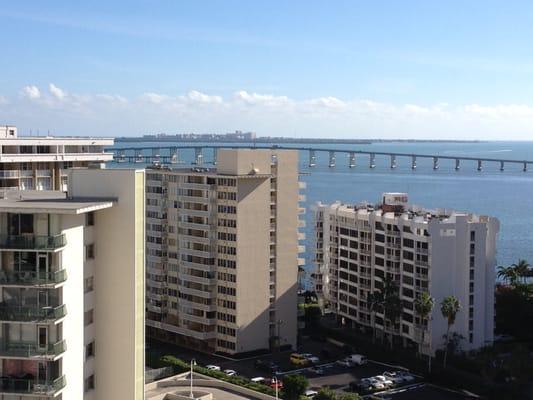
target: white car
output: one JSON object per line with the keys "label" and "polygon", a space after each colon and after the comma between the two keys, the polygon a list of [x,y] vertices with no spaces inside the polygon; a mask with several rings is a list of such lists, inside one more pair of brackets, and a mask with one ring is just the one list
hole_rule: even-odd
{"label": "white car", "polygon": [[223,371],[227,376],[233,376],[237,375],[236,371],[235,370],[227,369]]}
{"label": "white car", "polygon": [[383,376],[390,380],[394,383],[397,384],[401,384],[405,382],[406,381],[402,375],[397,373],[398,372],[385,372],[384,371]]}
{"label": "white car", "polygon": [[350,360],[346,359],[341,359],[343,360],[338,360],[336,363],[339,365],[346,367],[352,367],[352,364]]}
{"label": "white car", "polygon": [[219,371],[222,369],[218,366],[214,365],[208,365],[207,364],[206,369],[213,371]]}
{"label": "white car", "polygon": [[314,364],[318,364],[320,361],[321,360],[317,357],[309,353],[301,353],[301,357],[302,356],[306,359],[311,363]]}
{"label": "white car", "polygon": [[317,393],[319,392],[312,390],[308,390],[305,392],[305,396],[311,399],[312,399],[319,394]]}
{"label": "white car", "polygon": [[368,381],[373,389],[382,390],[386,388],[385,384],[382,382],[374,378],[368,378],[367,382]]}
{"label": "white car", "polygon": [[384,384],[385,386],[389,387],[394,385],[394,382],[391,380],[382,375],[377,375],[379,376],[375,376],[374,379]]}
{"label": "white car", "polygon": [[258,383],[265,383],[265,378],[261,377],[255,377],[251,379],[251,382]]}

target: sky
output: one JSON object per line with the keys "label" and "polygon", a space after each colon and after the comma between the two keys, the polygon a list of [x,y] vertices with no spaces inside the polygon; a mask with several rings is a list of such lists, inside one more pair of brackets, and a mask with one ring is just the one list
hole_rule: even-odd
{"label": "sky", "polygon": [[135,136],[158,133],[223,133],[238,130],[255,132],[260,136],[287,136],[296,137],[533,140],[533,1],[335,1],[302,0],[268,1],[157,1],[14,1],[0,0],[0,49],[0,124],[16,124],[22,134],[43,134],[113,136]]}

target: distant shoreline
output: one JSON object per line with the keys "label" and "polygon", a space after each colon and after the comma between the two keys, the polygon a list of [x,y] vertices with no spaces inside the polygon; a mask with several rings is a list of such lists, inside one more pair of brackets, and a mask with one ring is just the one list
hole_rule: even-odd
{"label": "distant shoreline", "polygon": [[195,142],[203,143],[205,142],[228,143],[297,143],[322,144],[326,143],[331,144],[363,144],[404,142],[402,143],[482,143],[486,141],[478,140],[442,140],[420,139],[339,139],[317,138],[295,138],[273,137],[259,137],[254,140],[246,139],[223,138],[213,137],[206,135],[205,139],[201,137],[187,138],[171,136],[157,137],[144,136],[142,137],[116,137],[114,142],[184,142],[188,143]]}

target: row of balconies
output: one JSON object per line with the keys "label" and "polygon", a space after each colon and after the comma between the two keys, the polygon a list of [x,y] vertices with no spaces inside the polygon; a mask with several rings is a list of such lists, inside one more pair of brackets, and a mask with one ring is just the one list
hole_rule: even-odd
{"label": "row of balconies", "polygon": [[54,272],[38,272],[34,270],[32,271],[8,271],[0,270],[0,286],[29,286],[50,287],[54,287],[66,281],[67,277],[66,269],[62,269]]}
{"label": "row of balconies", "polygon": [[15,396],[18,395],[25,395],[54,397],[66,386],[66,379],[64,375],[54,380],[40,380],[33,377],[23,378],[0,377],[0,393],[6,395],[10,394]]}
{"label": "row of balconies", "polygon": [[30,322],[49,323],[53,323],[66,316],[66,305],[52,306],[24,306],[16,304],[11,304],[7,302],[0,302],[0,321],[17,322]]}
{"label": "row of balconies", "polygon": [[24,235],[0,235],[0,249],[21,250],[56,250],[65,246],[66,244],[66,239],[64,234],[50,236],[40,235],[26,234]]}
{"label": "row of balconies", "polygon": [[0,179],[16,179],[22,177],[27,177],[31,178],[35,176],[36,177],[51,177],[53,172],[52,170],[44,169],[36,169],[34,174],[34,170],[0,170]]}

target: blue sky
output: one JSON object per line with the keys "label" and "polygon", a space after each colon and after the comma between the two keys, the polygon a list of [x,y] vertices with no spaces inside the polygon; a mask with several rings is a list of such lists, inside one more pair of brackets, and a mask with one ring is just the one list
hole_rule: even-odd
{"label": "blue sky", "polygon": [[159,132],[225,132],[237,129],[255,131],[260,135],[336,137],[531,139],[533,127],[533,54],[530,50],[533,36],[533,2],[452,1],[268,1],[107,1],[75,2],[55,1],[3,2],[0,12],[2,23],[0,77],[0,123],[15,123],[25,132],[39,130],[62,134],[131,135]]}

